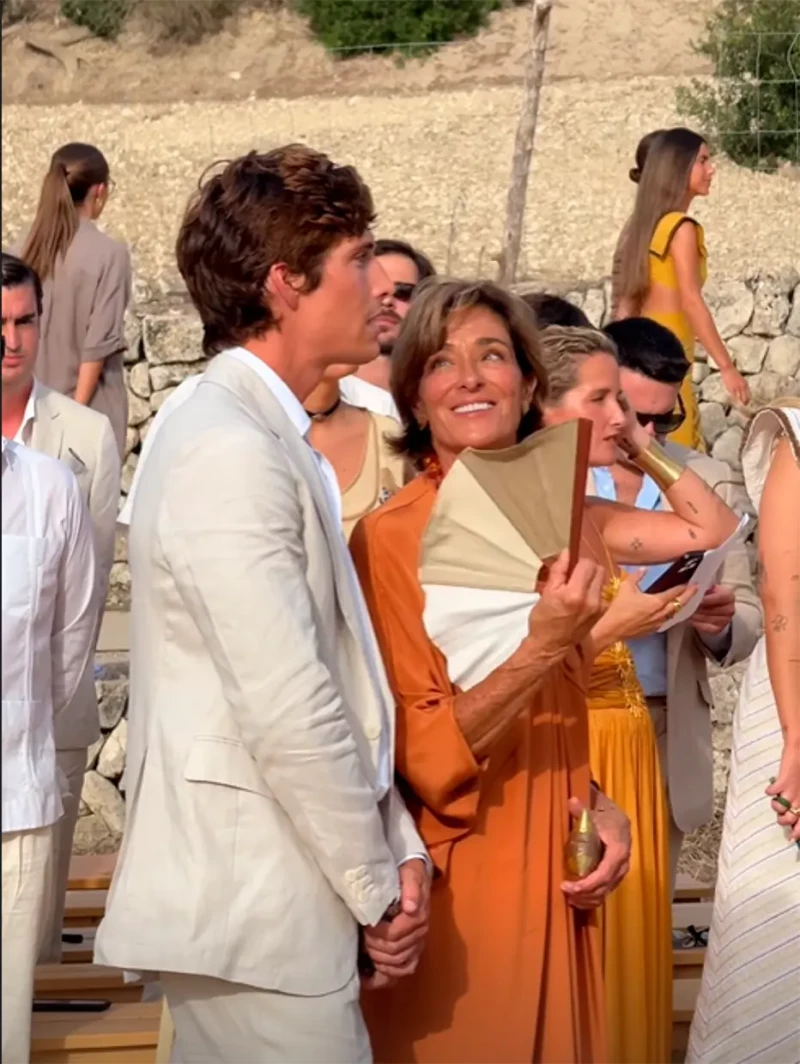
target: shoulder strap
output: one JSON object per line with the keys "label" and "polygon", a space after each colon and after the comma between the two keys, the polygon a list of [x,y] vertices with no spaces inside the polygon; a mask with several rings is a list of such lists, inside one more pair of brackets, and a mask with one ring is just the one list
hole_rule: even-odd
{"label": "shoulder strap", "polygon": [[705,249],[702,240],[702,231],[698,223],[688,215],[682,212],[675,211],[662,216],[655,228],[650,244],[650,253],[663,260],[667,256],[672,239],[678,228],[685,222],[689,222],[699,230],[701,235],[698,245]]}

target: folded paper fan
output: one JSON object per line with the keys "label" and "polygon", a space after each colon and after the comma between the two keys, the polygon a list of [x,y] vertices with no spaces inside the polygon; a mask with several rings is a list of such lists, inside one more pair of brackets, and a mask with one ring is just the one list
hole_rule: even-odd
{"label": "folded paper fan", "polygon": [[570,550],[571,565],[577,560],[586,487],[591,424],[581,419],[544,429],[511,448],[491,451],[467,450],[460,455],[443,481],[422,541],[420,579],[423,585],[439,585],[523,593],[534,590],[542,565],[553,561],[565,548]]}

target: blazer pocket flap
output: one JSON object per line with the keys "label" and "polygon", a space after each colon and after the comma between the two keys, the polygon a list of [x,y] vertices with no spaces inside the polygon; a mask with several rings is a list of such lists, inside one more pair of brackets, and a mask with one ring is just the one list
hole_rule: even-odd
{"label": "blazer pocket flap", "polygon": [[258,794],[271,799],[272,793],[266,782],[261,777],[255,762],[242,744],[223,738],[200,736],[193,740],[184,768],[184,777],[187,781],[214,783]]}

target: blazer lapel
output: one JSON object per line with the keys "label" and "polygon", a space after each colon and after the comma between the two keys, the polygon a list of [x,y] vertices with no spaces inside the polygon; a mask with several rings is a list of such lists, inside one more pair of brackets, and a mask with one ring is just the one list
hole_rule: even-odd
{"label": "blazer lapel", "polygon": [[37,396],[35,415],[31,440],[32,449],[60,459],[63,457],[64,428],[59,412],[51,407],[47,400],[46,395]]}
{"label": "blazer lapel", "polygon": [[301,435],[267,385],[255,372],[236,360],[220,355],[205,373],[206,378],[231,388],[231,371],[239,385],[235,390],[251,412],[267,431],[278,437],[294,462],[298,465],[309,488],[329,546],[338,600],[344,617],[354,637],[361,644],[362,636],[355,612],[353,579],[346,555],[347,549],[343,534],[332,512],[323,476],[311,446]]}

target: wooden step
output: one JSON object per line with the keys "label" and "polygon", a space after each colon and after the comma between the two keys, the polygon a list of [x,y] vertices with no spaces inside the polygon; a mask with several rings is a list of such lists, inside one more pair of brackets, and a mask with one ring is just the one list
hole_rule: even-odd
{"label": "wooden step", "polygon": [[713,910],[713,903],[709,901],[683,902],[674,902],[672,906],[672,927],[676,929],[692,926],[705,928],[710,927]]}
{"label": "wooden step", "polygon": [[675,980],[683,980],[701,977],[707,949],[703,947],[692,947],[690,948],[673,950],[673,974]]}
{"label": "wooden step", "polygon": [[715,888],[714,884],[701,883],[684,874],[678,874],[674,896],[674,901],[708,901],[713,900]]}
{"label": "wooden step", "polygon": [[677,979],[673,985],[673,1027],[672,1060],[675,1064],[682,1063],[685,1059],[690,1029],[701,982],[700,978],[693,979]]}
{"label": "wooden step", "polygon": [[86,890],[105,890],[109,888],[118,857],[117,853],[96,855],[75,855],[71,858],[69,872],[68,887],[69,891]]}
{"label": "wooden step", "polygon": [[141,1003],[114,1004],[105,1013],[34,1013],[32,1021],[31,1064],[154,1064],[162,1006],[161,1002]]}
{"label": "wooden step", "polygon": [[71,933],[84,935],[82,944],[62,943],[62,964],[68,965],[86,963],[92,963],[94,951],[94,942],[96,931],[96,927],[69,928]]}
{"label": "wooden step", "polygon": [[143,986],[140,981],[126,983],[120,970],[87,963],[75,964],[54,964],[38,966],[35,974],[34,997],[50,999],[100,999],[115,1002],[141,1002]]}
{"label": "wooden step", "polygon": [[107,895],[107,890],[90,890],[68,890],[66,896],[63,925],[65,929],[72,929],[78,927],[97,926],[105,914]]}

